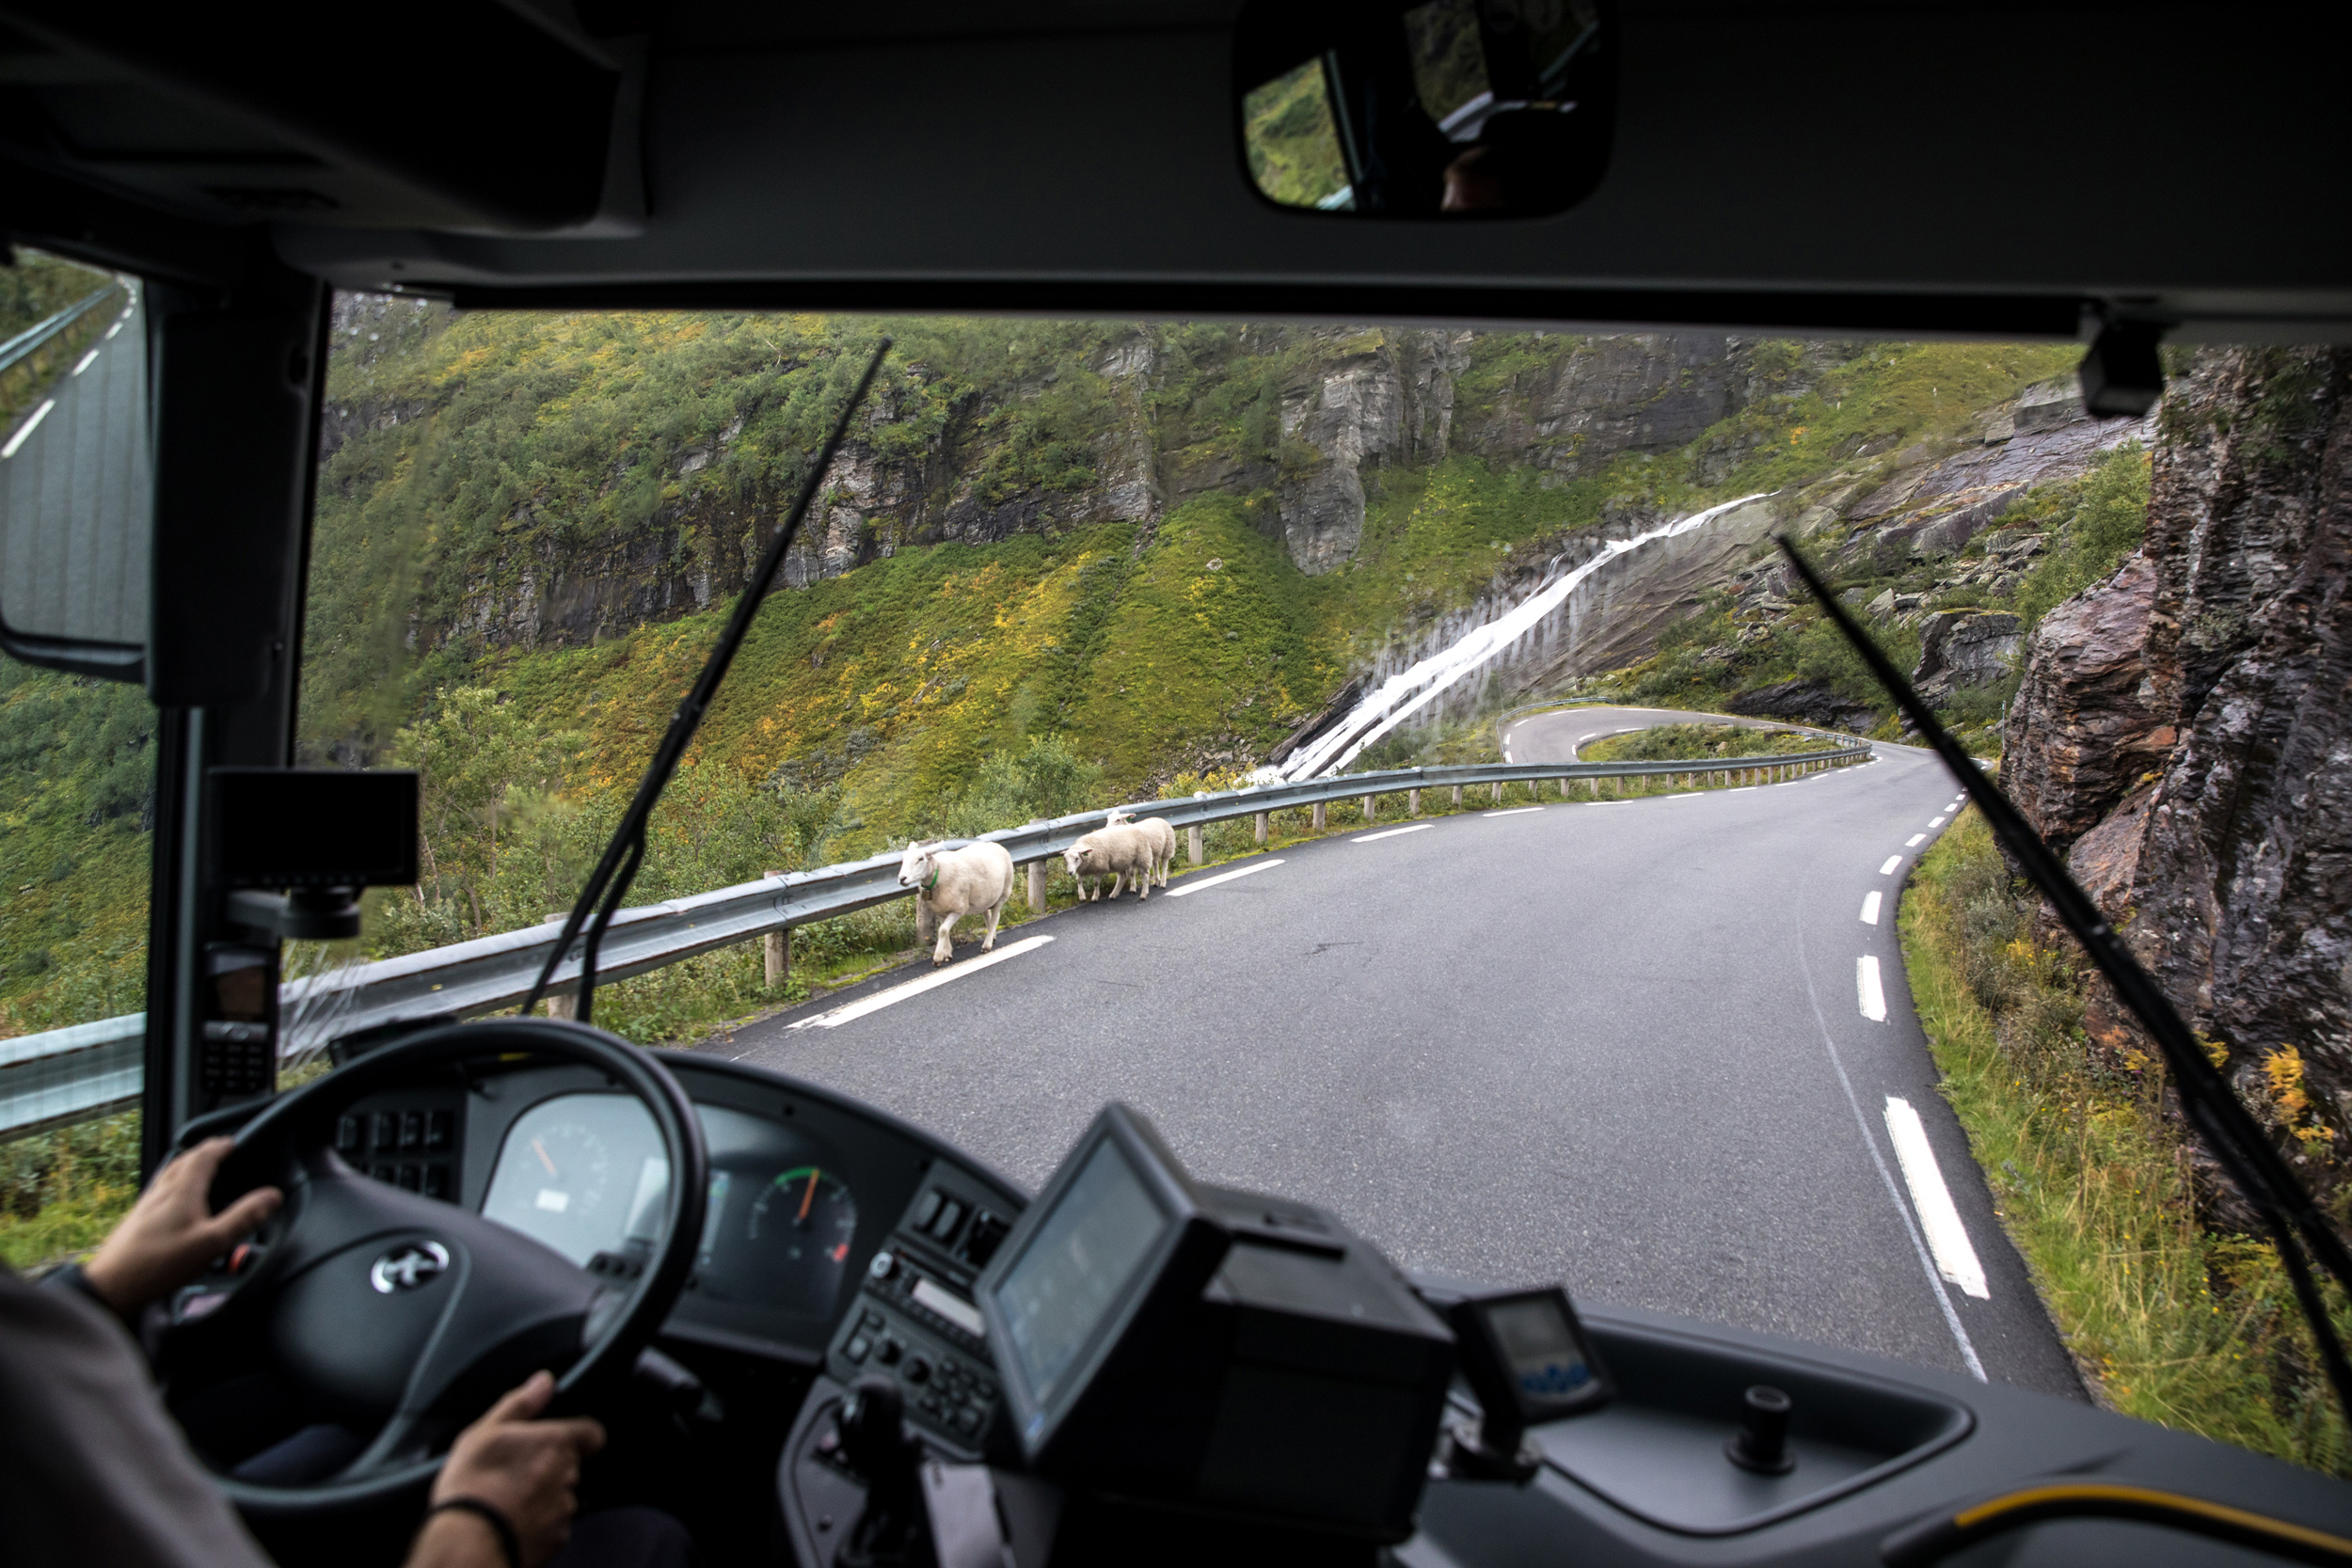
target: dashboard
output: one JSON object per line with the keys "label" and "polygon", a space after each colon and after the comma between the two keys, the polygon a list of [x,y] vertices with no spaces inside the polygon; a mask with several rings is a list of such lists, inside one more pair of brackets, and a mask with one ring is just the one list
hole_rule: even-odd
{"label": "dashboard", "polygon": [[[665,1053],[664,1061],[694,1103],[710,1157],[708,1202],[693,1271],[664,1334],[847,1372],[887,1371],[904,1383],[910,1415],[959,1448],[975,1447],[995,1396],[971,1283],[1026,1201],[1017,1187],[919,1130],[820,1090],[732,1064]],[[335,1149],[347,1164],[383,1181],[464,1205],[548,1246],[587,1271],[624,1282],[640,1276],[652,1258],[671,1174],[654,1121],[639,1101],[587,1068],[521,1064],[381,1093],[353,1103],[337,1125]]]}

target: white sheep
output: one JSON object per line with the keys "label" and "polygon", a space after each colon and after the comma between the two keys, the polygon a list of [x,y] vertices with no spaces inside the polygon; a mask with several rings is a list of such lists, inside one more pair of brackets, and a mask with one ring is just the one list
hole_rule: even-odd
{"label": "white sheep", "polygon": [[1177,832],[1165,818],[1155,817],[1135,822],[1132,810],[1119,809],[1106,814],[1106,825],[1113,826],[1130,823],[1150,836],[1153,847],[1152,874],[1158,886],[1167,886],[1177,848]]}
{"label": "white sheep", "polygon": [[938,925],[932,960],[935,967],[947,963],[951,956],[951,928],[958,917],[986,913],[987,928],[980,951],[991,952],[1001,916],[1014,885],[1014,865],[1010,855],[1000,843],[979,842],[956,849],[946,848],[944,840],[911,844],[902,859],[898,877],[902,886],[915,889],[918,902]]}
{"label": "white sheep", "polygon": [[1108,896],[1116,897],[1124,884],[1137,888],[1139,898],[1148,897],[1155,847],[1150,835],[1137,826],[1122,824],[1104,827],[1084,835],[1063,852],[1066,865],[1080,883],[1082,897],[1101,895],[1088,893],[1088,879],[1107,876],[1112,878]]}

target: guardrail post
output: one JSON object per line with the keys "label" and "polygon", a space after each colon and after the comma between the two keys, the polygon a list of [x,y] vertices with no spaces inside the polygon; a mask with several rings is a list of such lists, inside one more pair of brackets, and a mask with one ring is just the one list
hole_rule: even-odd
{"label": "guardrail post", "polygon": [[918,895],[914,898],[917,941],[919,945],[929,947],[935,942],[937,934],[937,920],[923,898]]}
{"label": "guardrail post", "polygon": [[1269,813],[1260,812],[1254,816],[1254,835],[1256,846],[1263,847],[1267,843],[1269,834]]}
{"label": "guardrail post", "polygon": [[1370,824],[1375,820],[1375,796],[1367,793],[1362,799],[1363,813],[1366,823]]}
{"label": "guardrail post", "polygon": [[1045,912],[1047,897],[1048,863],[1041,859],[1029,863],[1027,869],[1027,901],[1032,912]]}
{"label": "guardrail post", "polygon": [[1316,801],[1311,808],[1311,829],[1318,833],[1326,831],[1327,824],[1327,802]]}
{"label": "guardrail post", "polygon": [[1415,788],[1408,791],[1408,816],[1418,818],[1421,815],[1421,789]]}
{"label": "guardrail post", "polygon": [[558,1019],[576,1020],[578,1016],[578,996],[576,991],[567,993],[553,993],[547,997],[548,1016]]}
{"label": "guardrail post", "polygon": [[1500,806],[1503,800],[1503,784],[1499,781],[1492,785],[1492,798],[1495,805]]}
{"label": "guardrail post", "polygon": [[1204,859],[1203,830],[1196,825],[1187,829],[1187,847],[1190,864],[1196,866],[1201,864]]}
{"label": "guardrail post", "polygon": [[1464,791],[1463,786],[1458,784],[1452,787],[1452,806],[1457,810],[1462,807]]}
{"label": "guardrail post", "polygon": [[790,927],[785,927],[763,934],[764,974],[766,986],[772,990],[788,983],[790,969]]}

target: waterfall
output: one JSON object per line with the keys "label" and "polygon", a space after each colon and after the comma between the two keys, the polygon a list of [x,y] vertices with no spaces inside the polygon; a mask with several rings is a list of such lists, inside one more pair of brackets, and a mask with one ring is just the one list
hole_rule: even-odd
{"label": "waterfall", "polygon": [[1564,604],[1578,588],[1602,567],[1655,541],[1690,533],[1720,516],[1770,493],[1756,493],[1725,502],[1627,539],[1609,542],[1588,560],[1551,580],[1511,609],[1470,630],[1438,652],[1424,657],[1365,694],[1342,720],[1274,769],[1284,783],[1303,780],[1343,768],[1367,746],[1378,740],[1443,693],[1525,638]]}

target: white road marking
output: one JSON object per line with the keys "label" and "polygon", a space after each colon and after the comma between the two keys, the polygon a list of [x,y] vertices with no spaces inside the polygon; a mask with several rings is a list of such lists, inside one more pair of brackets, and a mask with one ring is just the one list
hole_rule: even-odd
{"label": "white road marking", "polygon": [[1491,817],[1524,814],[1542,811],[1546,808],[1538,805],[1519,808],[1510,808],[1485,811],[1479,814],[1483,816]]}
{"label": "white road marking", "polygon": [[0,449],[0,461],[12,458],[27,438],[54,408],[55,399],[44,402]]}
{"label": "white road marking", "polygon": [[1929,825],[1931,830],[1941,827],[1946,820],[1945,816],[1939,816],[1931,819]]}
{"label": "white road marking", "polygon": [[1889,857],[1880,869],[1879,874],[1883,876],[1893,874],[1899,865],[1902,858],[1899,855]]}
{"label": "white road marking", "polygon": [[1698,798],[1700,792],[1694,791],[1677,793],[1669,795],[1663,798],[1668,800],[1680,799]]}
{"label": "white road marking", "polygon": [[1434,823],[1422,822],[1358,836],[1351,839],[1351,843],[1363,844],[1434,828]]}
{"label": "white road marking", "polygon": [[92,347],[73,368],[71,375],[77,376],[84,372],[99,356],[99,349]]}
{"label": "white road marking", "polygon": [[1917,1113],[1905,1100],[1888,1096],[1883,1116],[1938,1273],[1972,1298],[1990,1299],[1986,1276],[1943,1179]]}
{"label": "white road marking", "polygon": [[787,1025],[793,1029],[812,1027],[833,1028],[959,979],[1009,958],[1035,950],[1055,940],[1052,935],[1041,933],[866,996],[828,1012]]}
{"label": "white road marking", "polygon": [[1576,744],[1580,745],[1596,737],[1600,732],[1593,732],[1578,737]]}
{"label": "white road marking", "polygon": [[1878,961],[1875,956],[1864,955],[1857,961],[1857,977],[1859,1006],[1863,1016],[1873,1022],[1886,1022],[1887,1010],[1882,985]]}
{"label": "white road marking", "polygon": [[1910,1240],[1967,1371],[1980,1383],[1990,1380],[1957,1313],[1912,1214],[1871,1132],[1869,1122],[1845,1069],[1819,998],[1815,979],[1804,949],[1803,924],[1794,927],[1809,1001],[1824,1048],[1872,1161]]}
{"label": "white road marking", "polygon": [[1198,880],[1187,880],[1167,891],[1166,897],[1179,897],[1263,871],[1285,863],[1279,859],[1273,859],[1254,863],[1232,871]]}
{"label": "white road marking", "polygon": [[1926,834],[1922,833],[1914,835],[1906,841],[1905,848],[1915,847],[1925,841]]}
{"label": "white road marking", "polygon": [[1882,893],[1874,890],[1867,895],[1861,909],[1860,920],[1864,923],[1875,926],[1878,922],[1882,900]]}
{"label": "white road marking", "polygon": [[123,325],[123,320],[119,319],[112,325],[104,335],[105,339],[110,340],[119,333]]}
{"label": "white road marking", "polygon": [[1510,764],[1515,763],[1515,759],[1512,755],[1509,747],[1506,745],[1503,749],[1503,759],[1506,764]]}

